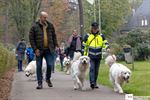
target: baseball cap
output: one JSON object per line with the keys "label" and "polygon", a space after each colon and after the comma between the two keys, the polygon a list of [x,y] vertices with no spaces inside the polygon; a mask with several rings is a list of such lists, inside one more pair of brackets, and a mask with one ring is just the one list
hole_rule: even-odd
{"label": "baseball cap", "polygon": [[94,27],[98,27],[100,25],[96,22],[92,22],[91,26]]}

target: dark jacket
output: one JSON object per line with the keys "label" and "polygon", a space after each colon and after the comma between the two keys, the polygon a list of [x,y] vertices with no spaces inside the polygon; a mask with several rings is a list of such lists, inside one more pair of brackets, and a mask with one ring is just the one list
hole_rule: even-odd
{"label": "dark jacket", "polygon": [[16,50],[16,56],[17,60],[24,60],[25,52],[26,47],[26,43],[24,41],[20,41],[17,45]]}
{"label": "dark jacket", "polygon": [[[29,35],[29,37],[30,43],[35,52],[36,49],[42,50],[41,51],[45,48],[43,47],[44,45],[44,38],[43,27],[40,23],[39,21],[35,23],[30,30]],[[53,26],[50,22],[47,21],[48,26],[47,29],[48,43],[48,47],[51,52],[54,52],[55,51],[55,47],[58,46],[57,40],[54,27]]]}

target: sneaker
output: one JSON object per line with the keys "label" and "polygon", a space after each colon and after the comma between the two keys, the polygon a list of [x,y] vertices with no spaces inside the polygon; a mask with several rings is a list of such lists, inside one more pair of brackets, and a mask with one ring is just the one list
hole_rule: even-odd
{"label": "sneaker", "polygon": [[53,86],[50,80],[46,80],[47,83],[49,87],[53,87]]}
{"label": "sneaker", "polygon": [[18,70],[18,72],[23,72],[23,70]]}
{"label": "sneaker", "polygon": [[96,87],[94,86],[96,85],[92,84],[89,86],[93,89]]}
{"label": "sneaker", "polygon": [[99,88],[96,84],[94,88],[98,88],[97,89]]}
{"label": "sneaker", "polygon": [[36,89],[42,89],[43,88],[42,84],[41,84],[37,86]]}

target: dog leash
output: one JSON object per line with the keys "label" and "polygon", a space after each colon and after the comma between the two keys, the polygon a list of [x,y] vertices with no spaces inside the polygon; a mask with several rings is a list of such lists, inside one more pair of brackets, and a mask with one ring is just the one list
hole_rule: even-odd
{"label": "dog leash", "polygon": [[115,62],[116,60],[116,59],[112,54],[111,57],[112,57]]}

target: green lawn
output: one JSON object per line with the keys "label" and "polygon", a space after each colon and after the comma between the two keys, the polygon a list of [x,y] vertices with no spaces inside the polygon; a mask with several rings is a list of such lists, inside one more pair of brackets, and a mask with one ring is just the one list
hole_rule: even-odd
{"label": "green lawn", "polygon": [[[123,89],[125,93],[131,93],[137,96],[150,96],[150,61],[144,61],[140,62],[134,62],[135,69],[134,70],[133,72],[132,70],[132,75],[130,80],[129,83],[123,85]],[[101,62],[101,63],[99,75],[98,79],[98,83],[108,86],[112,88],[112,86],[109,80],[109,70],[108,66],[104,64],[104,61]],[[127,66],[131,69],[132,69],[132,64],[127,64],[124,62],[120,62],[123,64]]]}

